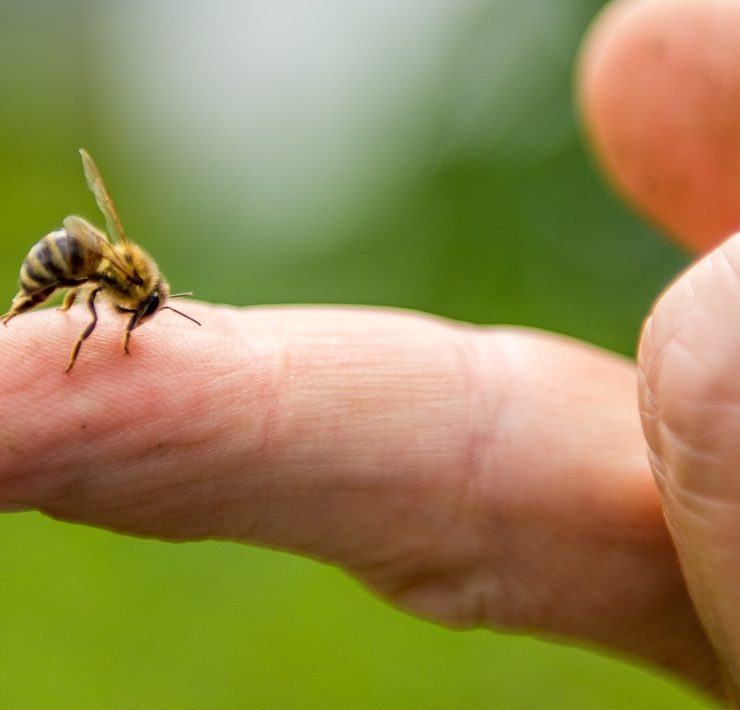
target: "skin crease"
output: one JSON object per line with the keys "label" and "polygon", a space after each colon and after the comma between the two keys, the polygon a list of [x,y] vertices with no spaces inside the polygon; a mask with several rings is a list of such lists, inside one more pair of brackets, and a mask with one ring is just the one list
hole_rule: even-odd
{"label": "skin crease", "polygon": [[[640,344],[639,365],[566,338],[526,329],[479,328],[410,313],[376,309],[242,309],[181,302],[182,309],[204,323],[201,329],[164,312],[133,334],[131,358],[120,353],[121,320],[102,308],[100,322],[69,377],[62,374],[69,348],[88,318],[83,308],[25,314],[0,333],[0,505],[37,508],[58,518],[168,539],[230,538],[294,551],[341,566],[400,608],[454,627],[489,626],[569,639],[652,663],[736,705],[739,656],[740,483],[736,477],[740,427],[737,380],[740,249],[738,239],[727,241],[677,280],[655,305]],[[677,0],[616,3],[598,20],[581,53],[579,96],[591,140],[607,172],[633,203],[697,250],[716,243],[730,231],[740,211],[730,200],[740,167],[730,126],[740,125],[734,87],[740,86],[736,44],[723,40],[739,26],[738,3]],[[676,80],[676,67],[705,68],[688,86]],[[657,35],[664,60],[640,63]]]}

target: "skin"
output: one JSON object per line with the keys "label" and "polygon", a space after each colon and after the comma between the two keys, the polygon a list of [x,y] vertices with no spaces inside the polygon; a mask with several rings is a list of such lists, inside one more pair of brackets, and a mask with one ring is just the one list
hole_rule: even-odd
{"label": "skin", "polygon": [[609,178],[624,197],[645,216],[693,250],[705,251],[740,229],[738,198],[740,194],[740,132],[737,125],[740,112],[740,54],[737,49],[737,30],[740,25],[740,4],[734,0],[628,0],[608,5],[587,36],[580,63],[578,88],[586,127],[596,155]]}
{"label": "skin", "polygon": [[737,367],[740,345],[736,315],[739,311],[740,236],[728,238],[740,225],[740,56],[735,50],[740,18],[740,4],[734,0],[630,0],[609,6],[589,33],[581,58],[578,91],[585,125],[598,158],[617,188],[634,206],[694,252],[713,250],[675,281],[658,300],[646,322],[640,344],[638,382],[642,421],[664,513],[694,605],[720,662],[719,668],[724,680],[723,693],[733,707],[740,707],[740,480],[736,474],[740,460]]}
{"label": "skin", "polygon": [[[190,303],[182,308],[205,325],[193,328],[173,314],[161,313],[135,333],[131,359],[120,355],[118,319],[104,316],[70,377],[61,374],[71,338],[88,320],[85,311],[31,313],[15,320],[0,339],[0,501],[7,510],[30,507],[63,519],[167,539],[232,539],[286,549],[342,566],[374,591],[411,613],[454,627],[485,626],[552,636],[598,647],[658,666],[737,706],[740,670],[740,418],[739,237],[725,242],[678,279],[657,302],[642,335],[638,364],[581,343],[534,330],[474,327],[416,314],[377,309],[239,309]],[[607,172],[632,202],[697,251],[721,242],[740,207],[732,207],[727,180],[740,180],[739,145],[730,127],[740,126],[740,69],[732,30],[740,26],[740,6],[732,2],[655,0],[614,4],[599,20],[584,45],[578,80],[579,99],[589,136]],[[662,60],[645,72],[619,70],[622,62],[655,51],[649,37],[660,36]],[[688,66],[705,68],[689,92],[678,80]],[[709,42],[706,28],[734,41]],[[665,200],[680,171],[683,188]],[[683,120],[669,121],[668,106],[678,107]],[[727,140],[724,151],[713,150],[714,140]]]}

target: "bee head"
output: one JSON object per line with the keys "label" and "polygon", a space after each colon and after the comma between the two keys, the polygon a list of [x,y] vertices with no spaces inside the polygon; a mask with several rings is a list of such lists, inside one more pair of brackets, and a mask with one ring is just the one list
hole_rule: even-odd
{"label": "bee head", "polygon": [[190,296],[192,292],[187,292],[170,294],[168,284],[161,276],[154,289],[141,303],[136,313],[136,327],[155,314],[158,310],[165,309],[171,310],[198,325],[201,325],[199,321],[166,304],[168,299],[180,296]]}
{"label": "bee head", "polygon": [[140,322],[147,319],[156,313],[165,303],[169,294],[169,287],[166,281],[160,278],[157,283],[154,289],[142,303],[139,308],[140,318]]}

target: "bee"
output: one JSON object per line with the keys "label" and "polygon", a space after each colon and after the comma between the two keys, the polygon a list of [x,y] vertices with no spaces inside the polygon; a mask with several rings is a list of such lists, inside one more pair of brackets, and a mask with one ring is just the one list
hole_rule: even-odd
{"label": "bee", "polygon": [[129,342],[132,331],[160,310],[169,309],[199,325],[198,321],[166,304],[169,298],[193,295],[189,293],[170,294],[168,284],[152,257],[136,244],[128,240],[98,168],[86,150],[80,149],[86,181],[105,219],[108,235],[79,216],[69,216],[63,220],[63,227],[46,235],[31,248],[21,267],[18,292],[12,301],[10,310],[0,317],[2,324],[44,302],[59,288],[68,288],[60,310],[69,310],[80,292],[87,291],[86,304],[93,318],[78,337],[71,351],[66,373],[70,372],[78,356],[82,344],[93,332],[97,323],[95,298],[102,295],[107,298],[119,312],[130,314],[123,336],[123,352],[130,355]]}

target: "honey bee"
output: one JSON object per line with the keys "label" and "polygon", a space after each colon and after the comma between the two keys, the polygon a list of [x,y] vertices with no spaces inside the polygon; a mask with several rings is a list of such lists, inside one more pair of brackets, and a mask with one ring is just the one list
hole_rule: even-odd
{"label": "honey bee", "polygon": [[10,310],[0,317],[2,324],[44,302],[59,288],[68,288],[60,310],[66,311],[71,307],[81,290],[88,291],[86,304],[93,317],[74,343],[65,373],[69,373],[76,360],[83,342],[92,334],[97,322],[95,299],[100,295],[106,297],[119,312],[130,314],[123,336],[123,351],[128,355],[131,332],[161,309],[169,309],[199,325],[198,321],[166,304],[168,298],[192,295],[187,293],[170,294],[168,284],[154,260],[138,245],[128,240],[98,168],[86,150],[80,149],[86,180],[105,219],[108,235],[77,215],[63,219],[63,227],[46,235],[31,248],[21,267],[18,292],[12,302]]}

